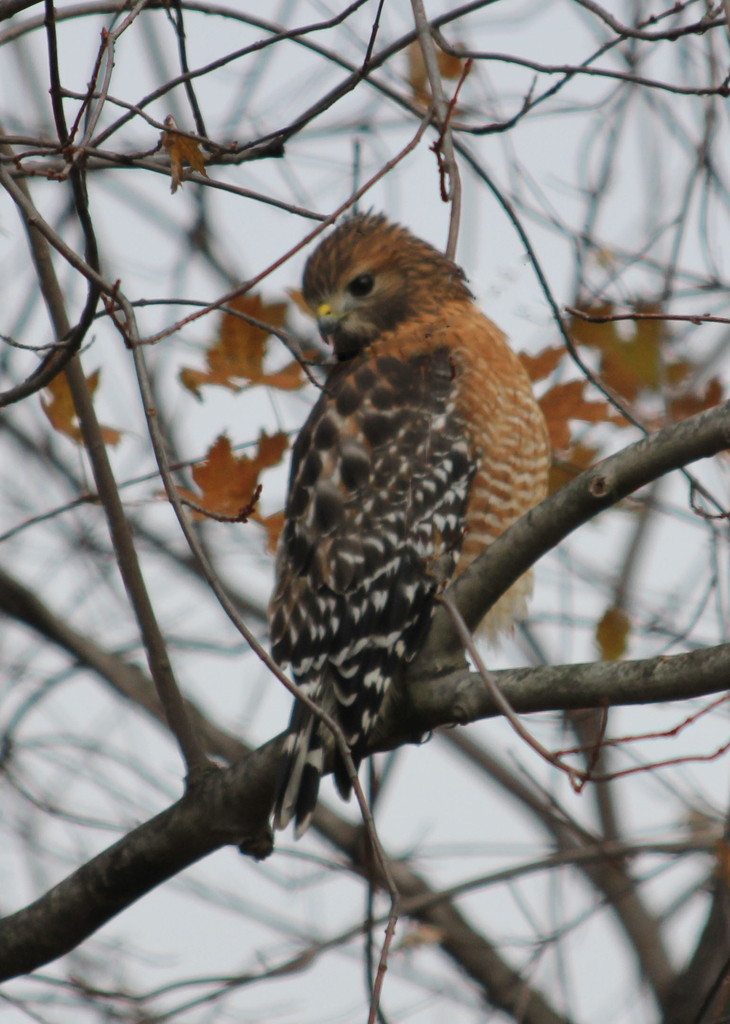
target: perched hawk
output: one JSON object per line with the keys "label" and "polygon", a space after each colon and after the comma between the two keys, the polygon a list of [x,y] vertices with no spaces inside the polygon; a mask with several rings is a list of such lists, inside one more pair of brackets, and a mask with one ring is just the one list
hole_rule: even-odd
{"label": "perched hawk", "polygon": [[[546,427],[525,373],[501,331],[475,307],[462,270],[440,252],[380,215],[351,216],[322,241],[305,265],[303,295],[338,360],[294,446],[284,528],[278,548],[275,589],[270,605],[272,653],[280,665],[290,664],[296,683],[338,720],[348,740],[356,766],[361,761],[386,690],[401,667],[413,659],[425,639],[433,610],[436,581],[430,567],[450,551],[459,574],[490,542],[545,495],[549,457]],[[295,816],[297,837],[307,828],[315,805],[329,734],[307,708],[295,702],[274,815],[275,826],[282,829]],[[529,588],[517,586],[490,614],[510,624]],[[345,799],[352,787],[341,759],[335,754],[335,783]]]}

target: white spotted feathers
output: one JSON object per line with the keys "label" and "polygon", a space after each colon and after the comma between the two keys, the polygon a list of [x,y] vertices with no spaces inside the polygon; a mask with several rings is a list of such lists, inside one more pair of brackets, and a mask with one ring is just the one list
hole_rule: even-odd
{"label": "white spotted feathers", "polygon": [[[286,521],[278,553],[278,585],[272,601],[271,637],[274,656],[281,664],[288,663],[298,684],[338,718],[358,764],[385,693],[399,666],[414,658],[430,620],[436,583],[429,566],[446,551],[459,549],[469,483],[476,468],[454,408],[454,386],[448,351],[444,349],[404,361],[386,355],[372,362],[359,356],[336,367],[294,448]],[[322,728],[305,708],[297,708],[287,748],[287,781],[277,808],[276,825],[281,828],[296,813],[298,829],[306,827],[322,763]],[[349,796],[351,782],[338,758],[334,775],[342,796]]]}
{"label": "white spotted feathers", "polygon": [[[525,373],[500,332],[474,306],[461,270],[438,251],[380,216],[362,215],[349,218],[319,245],[305,267],[303,294],[339,359],[294,446],[284,528],[277,553],[277,582],[270,606],[272,652],[279,665],[288,666],[300,688],[339,722],[358,766],[389,685],[419,651],[429,627],[436,589],[445,574],[440,558],[451,553],[459,569],[545,494],[548,454],[545,425]],[[305,706],[296,701],[286,742],[274,812],[274,826],[283,829],[295,817],[297,837],[310,823],[331,737]],[[343,762],[335,750],[333,771],[339,791],[347,799],[352,786]]]}

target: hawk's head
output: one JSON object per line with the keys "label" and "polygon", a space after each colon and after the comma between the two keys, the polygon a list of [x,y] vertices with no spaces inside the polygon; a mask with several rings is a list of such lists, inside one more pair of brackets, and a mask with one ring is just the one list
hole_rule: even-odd
{"label": "hawk's head", "polygon": [[440,252],[399,225],[388,222],[384,215],[358,214],[348,218],[323,240],[308,260],[304,270],[303,297],[317,318],[323,336],[332,343],[339,359],[351,358],[383,333],[393,330],[405,321],[436,310],[447,301],[471,302],[472,296],[465,284],[464,272]]}

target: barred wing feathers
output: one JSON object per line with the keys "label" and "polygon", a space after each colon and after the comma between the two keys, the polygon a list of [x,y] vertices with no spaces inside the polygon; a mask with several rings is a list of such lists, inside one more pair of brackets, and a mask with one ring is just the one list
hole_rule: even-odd
{"label": "barred wing feathers", "polygon": [[[294,448],[285,525],[278,551],[277,584],[270,606],[272,649],[278,663],[289,666],[299,686],[339,721],[358,765],[387,689],[401,665],[415,657],[431,618],[436,582],[429,569],[443,553],[460,550],[469,485],[477,467],[457,405],[456,375],[450,352],[446,347],[408,357],[357,357],[335,367]],[[279,829],[295,816],[297,836],[306,829],[315,805],[326,744],[326,728],[299,701],[293,708],[274,820]],[[343,796],[349,796],[351,784],[341,758],[335,755],[335,781]]]}

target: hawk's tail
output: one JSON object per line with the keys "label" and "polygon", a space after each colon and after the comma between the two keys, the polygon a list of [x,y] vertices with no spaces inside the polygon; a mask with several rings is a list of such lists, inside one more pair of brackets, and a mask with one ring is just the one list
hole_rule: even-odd
{"label": "hawk's tail", "polygon": [[[297,702],[284,748],[274,809],[273,825],[276,830],[283,830],[294,817],[295,823],[295,838],[299,839],[309,826],[317,802],[320,779],[324,770],[325,754],[331,743],[322,735],[329,731],[307,708]],[[348,772],[339,751],[334,749],[334,777],[337,788],[344,799],[349,799],[352,787]],[[357,768],[362,758],[353,750],[353,759]]]}

